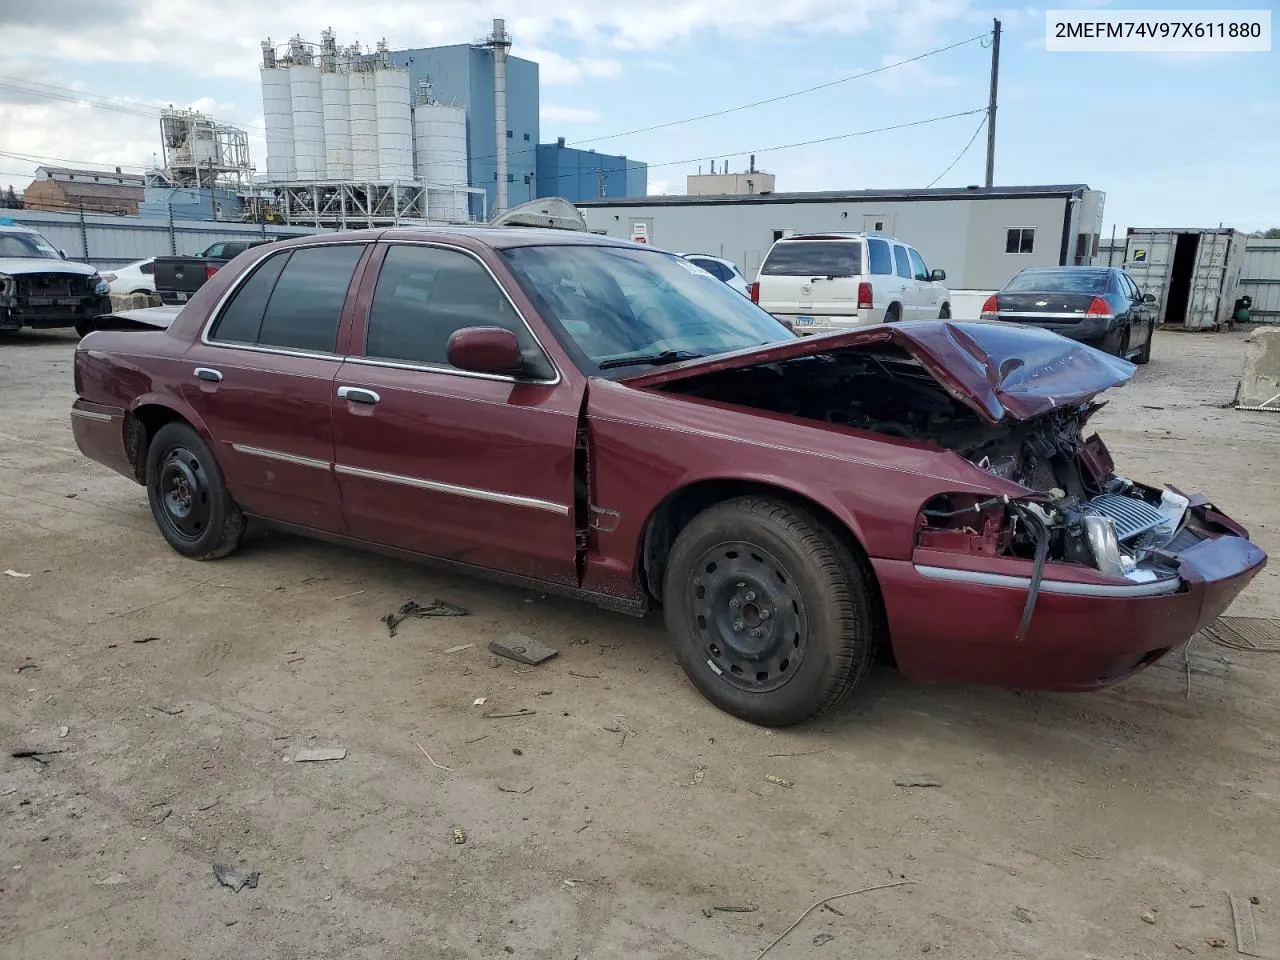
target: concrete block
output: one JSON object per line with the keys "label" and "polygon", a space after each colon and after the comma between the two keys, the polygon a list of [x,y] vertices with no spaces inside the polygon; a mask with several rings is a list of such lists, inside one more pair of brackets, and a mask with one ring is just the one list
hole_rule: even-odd
{"label": "concrete block", "polygon": [[1256,330],[1247,338],[1244,368],[1237,388],[1234,404],[1239,409],[1266,409],[1280,412],[1280,327],[1264,327]]}

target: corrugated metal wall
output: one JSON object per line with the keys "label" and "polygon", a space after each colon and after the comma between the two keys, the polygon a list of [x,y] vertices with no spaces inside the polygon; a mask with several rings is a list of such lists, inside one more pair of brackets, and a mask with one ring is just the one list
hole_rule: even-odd
{"label": "corrugated metal wall", "polygon": [[91,263],[100,267],[119,266],[152,256],[196,254],[215,242],[221,240],[268,236],[291,236],[324,232],[314,228],[273,226],[261,224],[178,220],[87,215],[6,209],[3,214],[18,223],[39,231],[56,247],[65,250],[69,259]]}
{"label": "corrugated metal wall", "polygon": [[1261,322],[1280,323],[1280,240],[1250,239],[1246,245],[1241,280],[1241,293],[1252,298],[1251,317]]}

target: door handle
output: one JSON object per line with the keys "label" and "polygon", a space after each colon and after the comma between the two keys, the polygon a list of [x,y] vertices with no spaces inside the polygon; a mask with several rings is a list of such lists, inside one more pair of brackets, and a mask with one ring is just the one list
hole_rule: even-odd
{"label": "door handle", "polygon": [[195,377],[203,381],[214,383],[220,382],[223,378],[221,372],[213,368],[201,367],[194,368]]}
{"label": "door handle", "polygon": [[338,398],[347,400],[351,402],[370,405],[376,404],[380,401],[380,397],[377,393],[370,389],[352,386],[340,386],[337,391]]}

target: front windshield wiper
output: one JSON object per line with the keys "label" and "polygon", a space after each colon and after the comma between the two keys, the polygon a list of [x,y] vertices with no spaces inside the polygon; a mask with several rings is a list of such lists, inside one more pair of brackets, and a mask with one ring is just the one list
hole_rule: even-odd
{"label": "front windshield wiper", "polygon": [[600,361],[597,365],[600,370],[636,365],[660,365],[702,358],[703,354],[689,351],[677,350],[667,350],[657,353],[613,358]]}

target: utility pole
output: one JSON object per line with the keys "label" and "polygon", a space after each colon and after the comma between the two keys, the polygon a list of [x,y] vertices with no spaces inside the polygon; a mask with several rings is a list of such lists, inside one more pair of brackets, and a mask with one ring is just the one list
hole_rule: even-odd
{"label": "utility pole", "polygon": [[1000,19],[994,19],[991,65],[989,104],[987,114],[987,125],[988,129],[985,184],[988,188],[993,186],[994,170],[997,100],[1001,29]]}

